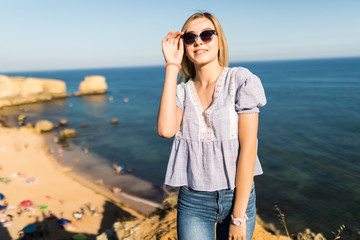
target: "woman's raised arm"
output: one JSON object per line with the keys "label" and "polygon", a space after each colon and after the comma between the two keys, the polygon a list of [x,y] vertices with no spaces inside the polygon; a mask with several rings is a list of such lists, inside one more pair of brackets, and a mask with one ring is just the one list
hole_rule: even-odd
{"label": "woman's raised arm", "polygon": [[181,38],[182,32],[179,31],[175,33],[172,31],[162,40],[162,49],[166,63],[166,70],[164,84],[161,98],[160,103],[158,115],[157,126],[159,136],[166,138],[173,137],[179,128],[181,122],[183,111],[176,106],[176,93],[177,77],[179,72],[184,51],[183,43]]}

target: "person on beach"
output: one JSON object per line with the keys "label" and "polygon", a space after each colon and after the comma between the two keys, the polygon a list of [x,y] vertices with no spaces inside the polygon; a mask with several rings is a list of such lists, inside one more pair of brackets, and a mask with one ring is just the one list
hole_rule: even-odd
{"label": "person on beach", "polygon": [[120,174],[124,167],[119,165],[118,164],[114,162],[112,166],[113,166],[113,168],[117,174]]}
{"label": "person on beach", "polygon": [[[166,64],[165,79],[159,109],[157,125],[158,133],[161,137],[168,138],[175,136],[168,164],[165,180],[165,186],[179,187],[177,214],[177,232],[179,240],[196,239],[222,239],[233,239],[250,240],[253,234],[256,218],[254,176],[262,174],[262,169],[257,154],[257,139],[259,108],[267,103],[262,83],[258,77],[245,68],[239,67],[229,68],[227,43],[220,23],[211,13],[196,13],[188,18],[181,31],[172,31],[162,40],[162,49]],[[177,79],[180,71],[180,80],[177,85]]]}
{"label": "person on beach", "polygon": [[62,162],[63,154],[63,150],[60,146],[58,149],[58,158],[57,159],[60,164]]}

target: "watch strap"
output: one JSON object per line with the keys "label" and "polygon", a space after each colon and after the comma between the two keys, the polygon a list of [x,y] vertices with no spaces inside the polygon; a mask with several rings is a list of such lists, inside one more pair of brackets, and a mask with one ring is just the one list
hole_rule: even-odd
{"label": "watch strap", "polygon": [[233,214],[232,216],[231,214],[231,224],[238,226],[241,226],[246,224],[246,220],[248,220],[248,218],[246,214],[245,213],[244,218],[234,218]]}

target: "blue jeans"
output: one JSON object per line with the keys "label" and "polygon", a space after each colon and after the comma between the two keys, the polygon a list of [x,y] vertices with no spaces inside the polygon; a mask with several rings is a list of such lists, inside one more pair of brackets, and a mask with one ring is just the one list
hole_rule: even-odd
{"label": "blue jeans", "polygon": [[[228,239],[228,234],[234,199],[234,190],[221,190],[212,192],[196,191],[186,186],[182,186],[179,191],[177,213],[177,231],[179,240],[214,240],[216,234],[216,239],[219,240]],[[246,240],[251,240],[254,231],[256,219],[256,208],[255,204],[256,200],[255,185],[253,184],[246,212],[248,219],[246,222]]]}

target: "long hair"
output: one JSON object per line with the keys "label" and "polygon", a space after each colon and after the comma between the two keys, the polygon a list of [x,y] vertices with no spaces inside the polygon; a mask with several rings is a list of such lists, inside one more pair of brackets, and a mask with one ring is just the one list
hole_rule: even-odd
{"label": "long hair", "polygon": [[[228,47],[226,39],[222,28],[220,23],[216,17],[212,14],[207,12],[198,12],[189,17],[184,24],[182,28],[182,32],[186,32],[187,29],[190,22],[196,19],[201,18],[206,18],[210,20],[213,24],[218,37],[219,45],[218,59],[219,65],[223,67],[227,67],[228,65]],[[184,55],[181,63],[182,69],[180,70],[180,74],[179,83],[181,82],[184,77],[186,83],[190,78],[195,78],[195,67],[194,65],[184,53]]]}

